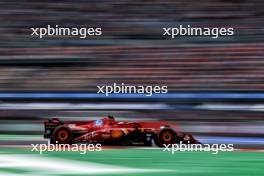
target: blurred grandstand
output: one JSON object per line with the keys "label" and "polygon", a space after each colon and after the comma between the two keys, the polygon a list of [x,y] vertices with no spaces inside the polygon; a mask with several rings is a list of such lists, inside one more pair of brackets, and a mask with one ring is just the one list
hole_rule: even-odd
{"label": "blurred grandstand", "polygon": [[[262,93],[264,86],[264,15],[263,10],[264,2],[258,0],[228,1],[223,0],[185,1],[180,0],[150,1],[141,0],[133,1],[91,1],[87,2],[82,0],[52,1],[32,1],[24,0],[19,2],[3,0],[0,4],[0,90],[2,94],[0,108],[0,133],[33,133],[42,134],[42,120],[56,116],[61,117],[65,120],[83,120],[88,118],[98,118],[111,113],[118,117],[133,120],[138,119],[157,120],[161,119],[177,121],[182,124],[185,130],[202,136],[255,137],[259,137],[248,143],[264,145],[262,140],[264,123],[262,103],[264,98],[253,97],[244,99],[238,99],[227,96],[212,98],[207,97],[206,93],[227,92],[241,94]],[[154,98],[112,98],[104,99],[96,95],[98,85],[110,84],[115,82],[136,85],[167,85],[170,93],[204,93],[198,100],[192,96],[183,99],[179,98],[162,97]],[[52,37],[44,39],[37,39],[30,36],[30,27],[42,27],[55,24],[71,27],[103,27],[103,36],[90,39],[77,39],[73,37]],[[162,36],[162,28],[177,26],[181,24],[188,24],[201,27],[232,27],[236,30],[234,36],[215,39],[208,37],[180,37],[174,40],[168,39]],[[40,98],[42,93],[57,92],[66,93],[65,97],[85,92],[90,94],[91,98]],[[36,93],[37,97],[30,97],[19,98],[16,93]]]}
{"label": "blurred grandstand", "polygon": [[[243,90],[248,91],[263,90],[264,44],[264,37],[263,2],[257,0],[253,1],[210,1],[206,0],[202,3],[195,1],[151,1],[125,1],[119,2],[103,1],[99,3],[95,1],[86,2],[81,0],[73,1],[25,1],[16,2],[10,1],[1,1],[0,8],[1,23],[0,28],[1,32],[0,51],[0,90],[29,91],[60,91],[64,90],[77,91],[95,91],[96,85],[115,82],[119,83],[144,84],[167,84],[170,91],[193,90],[222,90],[226,91],[235,90]],[[77,39],[72,37],[41,39],[37,39],[30,36],[30,27],[43,27],[49,25],[80,27],[98,26],[103,28],[103,36],[91,39]],[[167,39],[162,36],[162,27],[170,27],[177,26],[181,24],[189,24],[193,26],[208,27],[235,27],[235,37],[223,37],[215,40],[209,37],[180,37],[174,40]]]}

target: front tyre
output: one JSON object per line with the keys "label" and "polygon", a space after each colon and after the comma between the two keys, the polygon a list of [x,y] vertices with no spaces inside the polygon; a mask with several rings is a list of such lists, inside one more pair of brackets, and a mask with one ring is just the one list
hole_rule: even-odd
{"label": "front tyre", "polygon": [[164,145],[170,144],[174,144],[176,139],[176,135],[174,131],[171,129],[164,129],[159,132],[154,140],[156,145],[160,147],[164,147]]}

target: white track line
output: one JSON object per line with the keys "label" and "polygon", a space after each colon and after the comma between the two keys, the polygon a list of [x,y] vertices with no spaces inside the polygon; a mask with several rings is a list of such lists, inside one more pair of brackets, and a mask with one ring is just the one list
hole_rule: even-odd
{"label": "white track line", "polygon": [[165,172],[170,170],[152,169],[142,169],[132,168],[117,166],[87,162],[78,161],[65,159],[50,158],[41,156],[23,155],[5,155],[1,154],[0,159],[0,171],[2,167],[7,168],[7,167],[14,168],[24,168],[28,170],[32,170],[34,174],[46,174],[50,175],[65,174],[89,174],[93,175],[100,174],[123,174],[134,173],[157,172]]}

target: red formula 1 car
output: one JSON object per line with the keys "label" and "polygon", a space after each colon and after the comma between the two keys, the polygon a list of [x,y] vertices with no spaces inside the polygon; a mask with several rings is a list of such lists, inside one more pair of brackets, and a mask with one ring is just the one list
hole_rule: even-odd
{"label": "red formula 1 car", "polygon": [[66,123],[61,122],[59,119],[52,119],[44,122],[45,128],[44,138],[49,138],[52,143],[67,143],[67,144],[79,142],[94,143],[99,143],[107,145],[137,145],[150,146],[154,143],[158,146],[162,147],[166,144],[172,144],[181,142],[186,144],[191,143],[200,143],[194,139],[192,135],[184,133],[179,131],[177,125],[174,123],[169,123],[160,121],[156,122],[134,122],[116,121],[113,116],[109,116],[106,118],[96,120],[84,122]]}

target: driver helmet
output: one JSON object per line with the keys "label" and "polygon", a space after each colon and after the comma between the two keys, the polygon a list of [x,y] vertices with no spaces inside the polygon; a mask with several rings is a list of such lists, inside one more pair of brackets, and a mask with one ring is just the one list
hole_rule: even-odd
{"label": "driver helmet", "polygon": [[110,119],[114,121],[115,119],[113,115],[108,115],[108,119]]}

